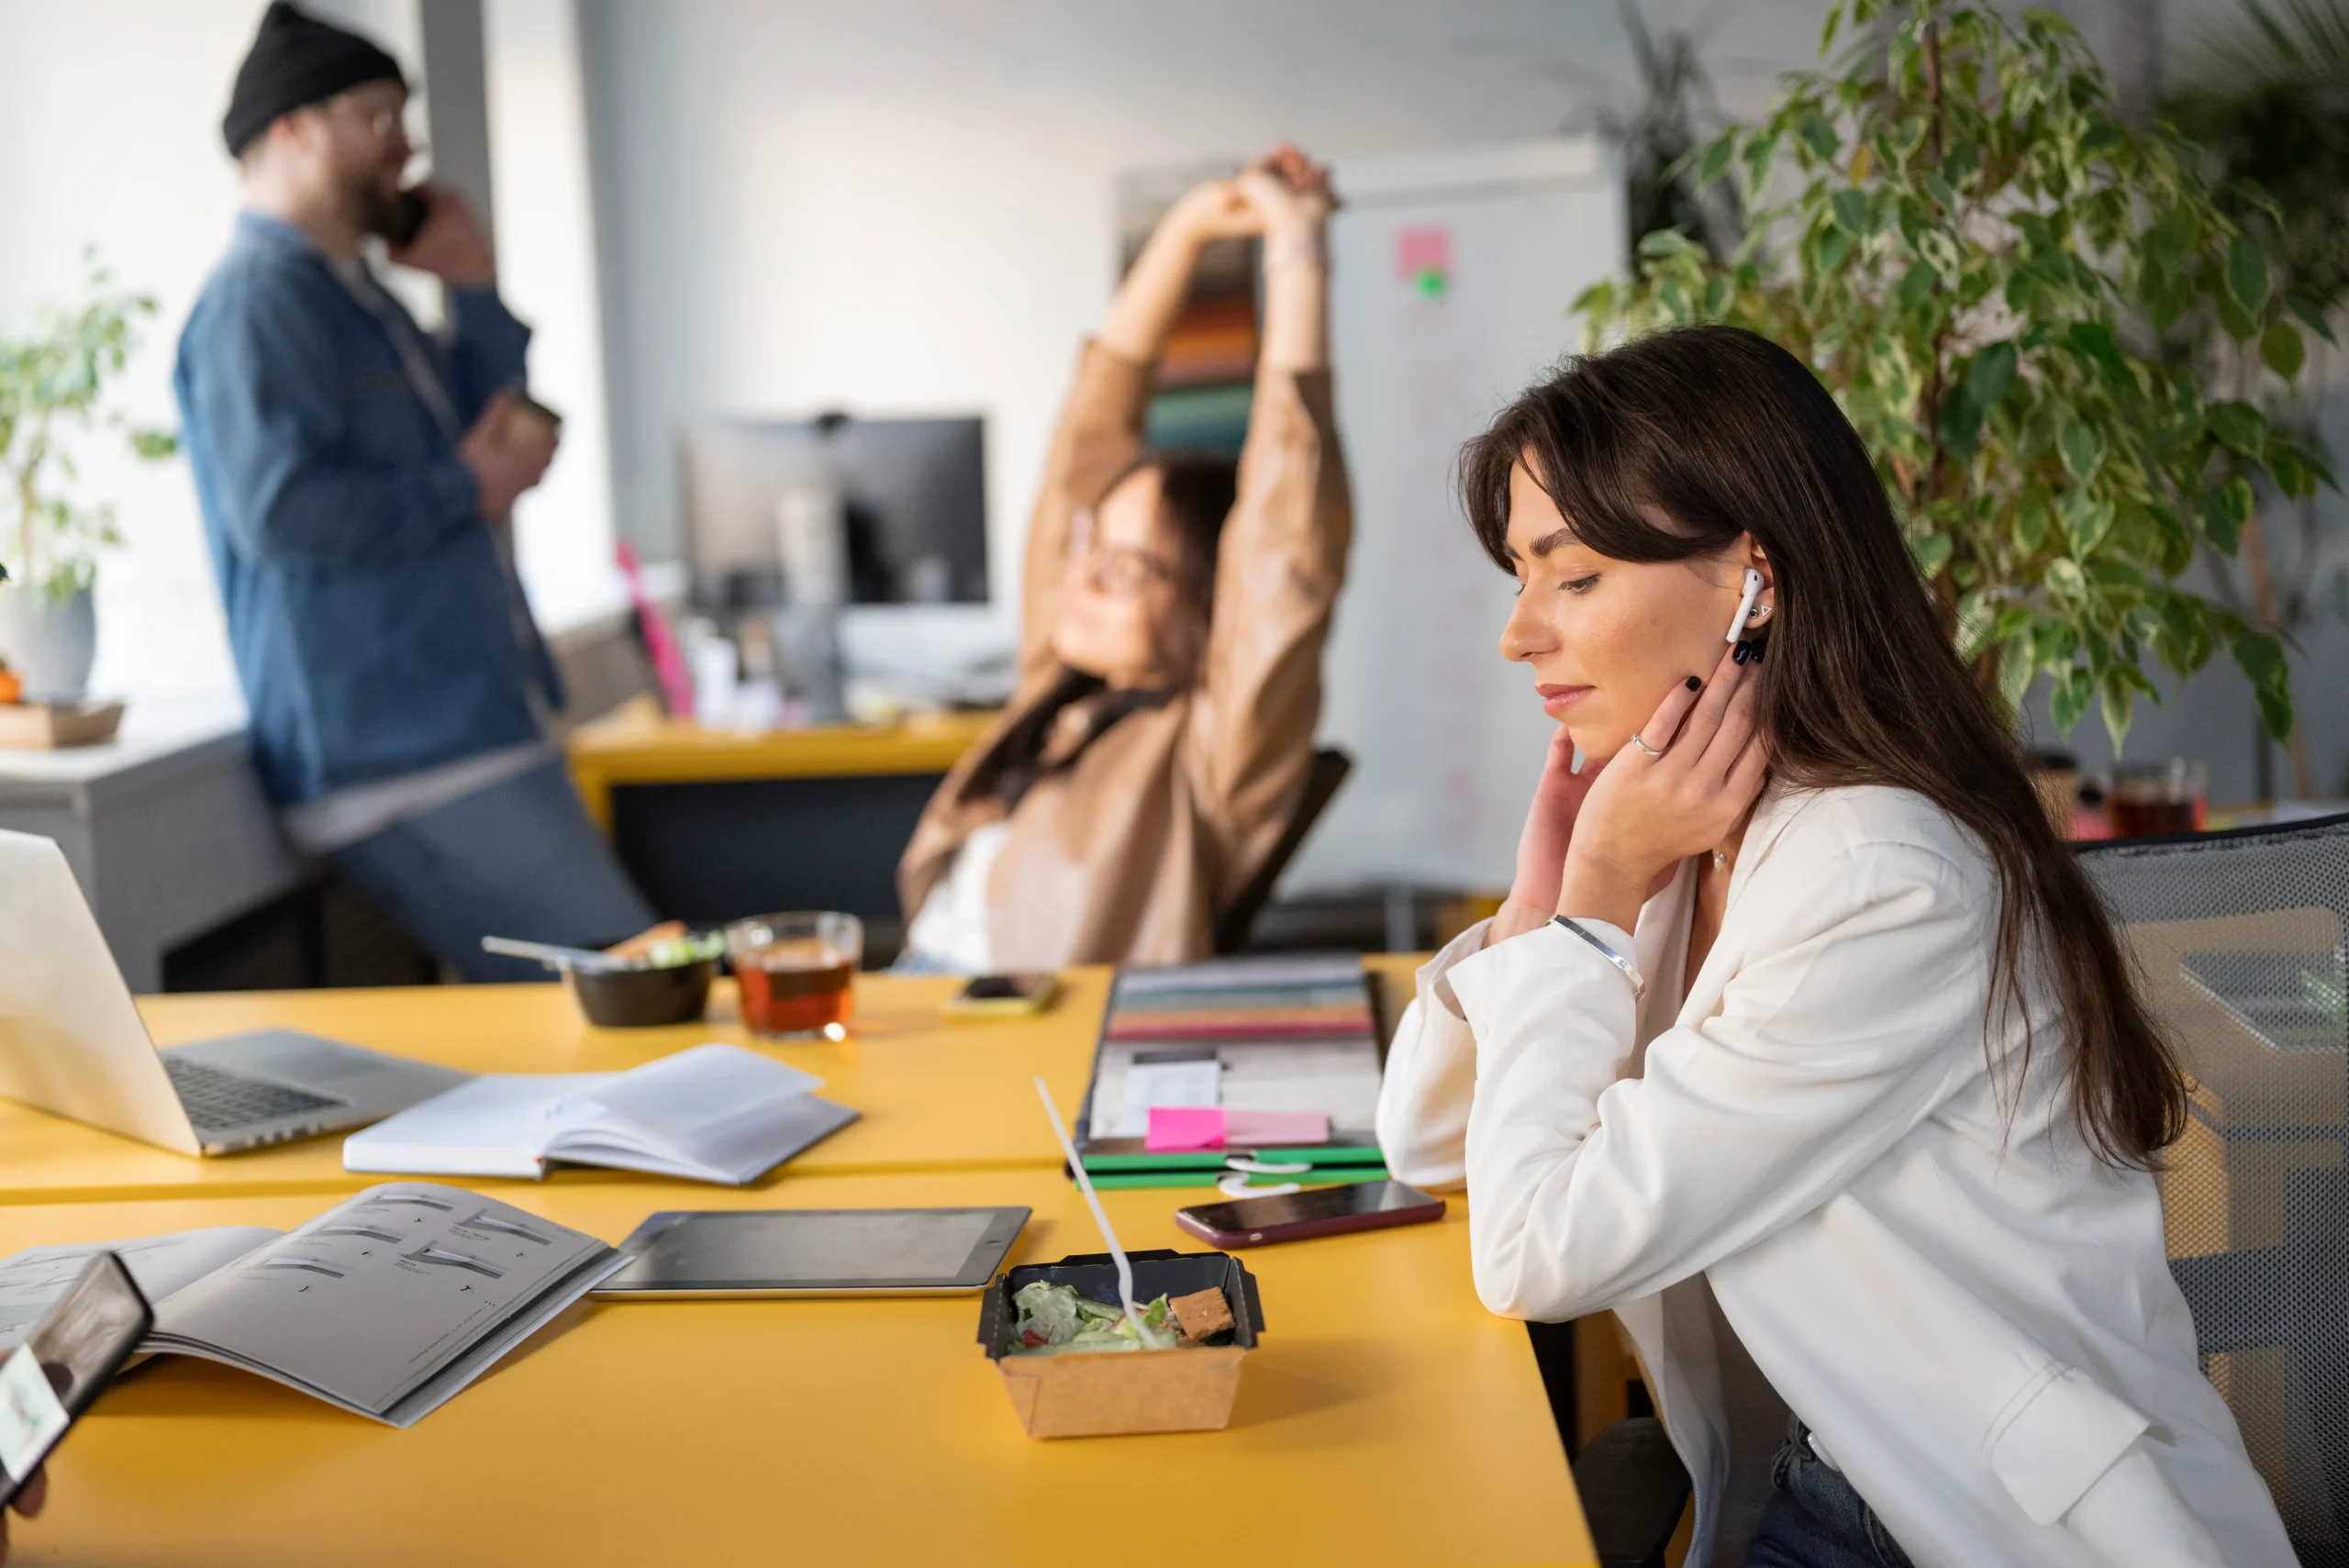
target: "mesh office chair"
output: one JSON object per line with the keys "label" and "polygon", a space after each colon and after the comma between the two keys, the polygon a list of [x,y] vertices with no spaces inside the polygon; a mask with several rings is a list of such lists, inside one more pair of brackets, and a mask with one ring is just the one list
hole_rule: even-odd
{"label": "mesh office chair", "polygon": [[2204,1370],[2230,1404],[2252,1457],[2272,1491],[2303,1568],[2349,1568],[2349,1170],[2344,1170],[2344,1102],[2349,1087],[2349,816],[2302,824],[2172,839],[2110,841],[2082,850],[2083,862],[2123,929],[2152,1004],[2177,1046],[2194,1084],[2189,1126],[2161,1178],[2170,1263],[2194,1314]]}

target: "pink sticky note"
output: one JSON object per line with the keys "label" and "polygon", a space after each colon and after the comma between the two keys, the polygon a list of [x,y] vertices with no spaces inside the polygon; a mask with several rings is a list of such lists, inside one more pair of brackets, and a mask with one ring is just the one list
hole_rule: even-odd
{"label": "pink sticky note", "polygon": [[1221,1148],[1225,1140],[1227,1113],[1216,1107],[1152,1106],[1144,1147],[1151,1152],[1196,1152]]}
{"label": "pink sticky note", "polygon": [[1247,1110],[1225,1110],[1223,1136],[1224,1145],[1247,1148],[1309,1146],[1326,1144],[1330,1137],[1330,1118],[1325,1113]]}

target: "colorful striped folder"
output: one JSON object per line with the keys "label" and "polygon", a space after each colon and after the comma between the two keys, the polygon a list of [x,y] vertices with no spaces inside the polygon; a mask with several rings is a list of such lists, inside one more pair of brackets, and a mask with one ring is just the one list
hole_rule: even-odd
{"label": "colorful striped folder", "polygon": [[[1099,1186],[1205,1186],[1237,1170],[1259,1184],[1282,1182],[1330,1183],[1383,1178],[1386,1173],[1373,1130],[1381,1069],[1377,1023],[1369,982],[1355,953],[1246,956],[1172,966],[1124,968],[1113,987],[1077,1131],[1078,1156]],[[1329,1123],[1327,1142],[1276,1148],[1206,1148],[1179,1152],[1148,1147],[1152,1110],[1230,1112],[1230,1124],[1241,1128]],[[1212,1118],[1173,1118],[1162,1114],[1160,1125],[1211,1126]]]}

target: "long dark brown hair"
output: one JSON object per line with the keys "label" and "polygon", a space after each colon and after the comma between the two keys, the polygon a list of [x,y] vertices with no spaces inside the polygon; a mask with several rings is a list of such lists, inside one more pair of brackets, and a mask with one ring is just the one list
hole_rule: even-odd
{"label": "long dark brown hair", "polygon": [[2024,957],[2036,942],[2063,1007],[2073,1118],[2088,1146],[2112,1165],[2147,1169],[2184,1129],[2187,1087],[2170,1048],[2143,1005],[2107,912],[2027,780],[2018,743],[1956,657],[1862,442],[1823,386],[1800,361],[1758,334],[1706,325],[1646,336],[1604,354],[1575,359],[1519,397],[1463,452],[1461,480],[1469,517],[1483,549],[1507,571],[1509,476],[1521,462],[1554,501],[1577,540],[1601,556],[1644,563],[1718,555],[1750,532],[1774,568],[1776,612],[1756,695],[1776,776],[1800,788],[1880,784],[1921,795],[1970,831],[1992,862],[2001,893],[1985,1047],[1992,1020],[2020,1007],[2026,1036],[2009,1088],[2019,1095],[2032,1056]]}
{"label": "long dark brown hair", "polygon": [[1146,453],[1119,473],[1102,493],[1106,495],[1136,473],[1152,473],[1158,478],[1160,514],[1171,526],[1176,550],[1174,607],[1160,630],[1161,656],[1173,684],[1181,688],[1195,683],[1203,662],[1212,614],[1220,533],[1237,498],[1238,458],[1225,453],[1190,450],[1161,450]]}

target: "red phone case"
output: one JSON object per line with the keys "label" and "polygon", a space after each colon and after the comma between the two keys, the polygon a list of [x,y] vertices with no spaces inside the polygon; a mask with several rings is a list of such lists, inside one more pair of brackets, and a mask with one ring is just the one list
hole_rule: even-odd
{"label": "red phone case", "polygon": [[1219,1230],[1197,1219],[1196,1208],[1179,1208],[1174,1217],[1178,1227],[1220,1249],[1230,1250],[1341,1233],[1433,1221],[1442,1218],[1445,1212],[1444,1199],[1431,1196],[1426,1204],[1364,1214],[1353,1214],[1243,1230]]}

